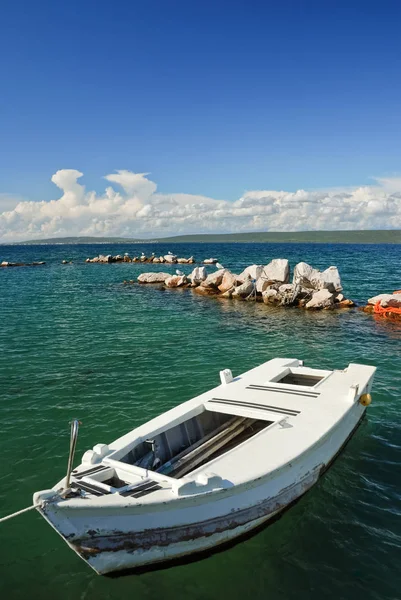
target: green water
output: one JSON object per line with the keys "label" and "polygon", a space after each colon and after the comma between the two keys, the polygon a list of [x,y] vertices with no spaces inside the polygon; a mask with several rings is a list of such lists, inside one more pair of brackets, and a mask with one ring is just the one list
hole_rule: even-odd
{"label": "green water", "polygon": [[[78,443],[78,456],[98,442],[106,443],[161,412],[219,383],[218,370],[229,367],[236,375],[276,356],[303,358],[310,367],[342,368],[352,361],[378,365],[373,400],[366,419],[339,459],[314,489],[276,523],[234,548],[188,565],[117,579],[100,578],[76,556],[38,514],[31,512],[1,525],[0,590],[4,598],[106,599],[111,598],[254,598],[285,599],[356,598],[390,600],[401,599],[401,437],[399,412],[401,392],[401,323],[380,321],[358,311],[311,313],[295,310],[271,309],[259,304],[212,300],[181,290],[160,291],[147,286],[123,286],[123,279],[134,279],[140,272],[158,268],[133,264],[83,265],[84,258],[101,253],[175,252],[184,256],[217,256],[224,265],[237,271],[252,262],[265,263],[275,257],[288,257],[292,265],[304,259],[320,269],[336,263],[340,268],[346,295],[360,302],[379,292],[401,288],[401,248],[394,246],[276,245],[254,244],[179,245],[171,246],[48,246],[0,247],[0,260],[26,261],[47,260],[45,267],[0,269],[1,326],[0,331],[0,428],[0,517],[30,504],[33,491],[50,487],[65,474],[69,440],[68,421],[75,416],[83,422]],[[60,265],[63,258],[75,260],[74,265]]]}

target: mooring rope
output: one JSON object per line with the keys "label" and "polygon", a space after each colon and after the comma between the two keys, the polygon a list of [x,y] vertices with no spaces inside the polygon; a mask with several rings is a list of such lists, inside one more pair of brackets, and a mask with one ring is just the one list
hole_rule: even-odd
{"label": "mooring rope", "polygon": [[40,505],[37,505],[35,504],[16,512],[1,518],[0,519],[0,523],[15,517],[21,514],[31,510],[35,508]]}

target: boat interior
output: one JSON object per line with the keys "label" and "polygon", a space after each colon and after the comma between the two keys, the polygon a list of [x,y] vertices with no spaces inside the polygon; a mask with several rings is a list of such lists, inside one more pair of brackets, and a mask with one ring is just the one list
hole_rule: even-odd
{"label": "boat interior", "polygon": [[[80,491],[95,495],[103,495],[109,493],[118,493],[124,496],[140,497],[161,487],[157,479],[175,478],[179,479],[188,475],[193,471],[243,443],[271,425],[273,421],[217,412],[203,407],[202,412],[158,433],[150,438],[131,445],[117,460],[107,459],[108,466],[103,464],[84,471],[73,473],[74,479],[72,487]],[[145,473],[150,480],[144,482],[143,477]],[[140,473],[142,478],[137,478]]]}
{"label": "boat interior", "polygon": [[[172,482],[188,476],[208,463],[239,446],[284,418],[297,417],[301,412],[296,405],[290,406],[287,398],[317,400],[319,396],[319,387],[333,372],[292,365],[277,369],[270,377],[259,382],[232,380],[234,384],[217,388],[223,397],[215,397],[211,394],[202,402],[194,406],[186,413],[182,413],[173,421],[153,430],[149,429],[148,437],[132,437],[116,451],[108,451],[101,464],[74,473],[72,486],[79,493],[100,495],[116,493],[125,496],[140,497],[168,485],[172,486]],[[233,390],[234,394],[229,395],[225,389]],[[268,402],[271,398],[275,399],[274,403]]]}

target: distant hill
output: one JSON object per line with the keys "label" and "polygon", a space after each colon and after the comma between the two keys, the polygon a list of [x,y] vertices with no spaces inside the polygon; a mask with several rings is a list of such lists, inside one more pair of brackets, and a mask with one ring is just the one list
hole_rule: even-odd
{"label": "distant hill", "polygon": [[357,231],[312,231],[290,232],[258,232],[223,234],[209,234],[187,235],[148,239],[109,237],[75,237],[53,238],[38,240],[28,240],[17,244],[79,244],[154,243],[222,243],[226,242],[235,243],[343,243],[380,244],[384,243],[395,244],[401,244],[401,230],[359,230]]}

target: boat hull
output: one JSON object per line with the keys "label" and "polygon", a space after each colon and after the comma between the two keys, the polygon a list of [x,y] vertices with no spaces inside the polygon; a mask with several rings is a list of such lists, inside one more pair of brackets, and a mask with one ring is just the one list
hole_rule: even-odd
{"label": "boat hull", "polygon": [[[50,503],[39,509],[42,514],[63,537],[70,547],[99,574],[118,574],[128,570],[143,569],[213,551],[247,535],[254,530],[269,524],[313,486],[346,444],[362,419],[365,409],[357,402],[338,424],[336,428],[281,472],[244,486],[227,491],[222,495],[212,493],[199,500],[199,505],[193,502],[189,508],[179,508],[185,505],[185,499],[179,501],[177,509],[169,511],[169,521],[164,520],[165,512],[158,510],[152,513],[151,505],[146,508],[146,513],[129,516],[118,530],[110,528],[110,523],[115,522],[116,513],[105,514],[102,510],[97,523],[103,524],[91,531],[85,530],[74,522],[74,516],[68,515],[58,508],[54,511],[54,506]],[[64,516],[74,525],[75,534],[68,534],[61,523]]]}

